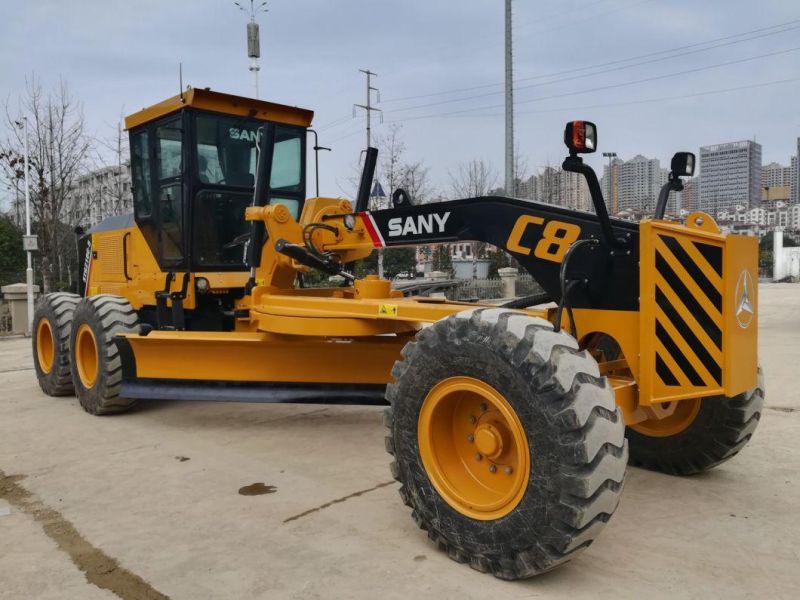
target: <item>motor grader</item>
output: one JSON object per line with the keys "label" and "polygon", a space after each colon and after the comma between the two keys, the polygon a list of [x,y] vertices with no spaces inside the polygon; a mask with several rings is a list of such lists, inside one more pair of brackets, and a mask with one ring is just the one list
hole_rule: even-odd
{"label": "motor grader", "polygon": [[[81,295],[57,293],[44,296],[35,312],[32,342],[36,373],[43,392],[55,396],[75,393],[86,411],[97,416],[121,412],[142,400],[181,399],[226,401],[384,404],[391,471],[416,522],[449,557],[506,580],[527,577],[555,568],[591,544],[617,507],[628,462],[672,474],[687,475],[707,470],[731,458],[748,442],[760,418],[765,390],[757,362],[757,240],[723,233],[708,214],[693,211],[683,223],[663,219],[668,196],[694,168],[694,155],[678,152],[652,218],[637,223],[610,219],[595,172],[580,157],[597,149],[597,128],[587,120],[570,122],[564,134],[569,153],[562,168],[586,177],[595,211],[590,213],[498,195],[419,205],[402,190],[394,191],[392,208],[370,211],[367,205],[378,151],[368,148],[356,200],[306,196],[306,142],[312,111],[200,89],[191,89],[128,117],[134,214],[106,219],[81,236]],[[405,296],[377,276],[353,277],[350,265],[380,247],[482,241],[511,254],[545,292],[498,306]],[[304,285],[310,270],[341,276],[342,286],[318,288]]]}

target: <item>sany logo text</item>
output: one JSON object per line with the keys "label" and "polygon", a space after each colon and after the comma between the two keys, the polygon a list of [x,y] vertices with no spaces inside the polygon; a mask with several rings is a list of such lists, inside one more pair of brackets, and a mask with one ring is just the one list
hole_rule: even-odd
{"label": "sany logo text", "polygon": [[249,131],[245,129],[229,128],[229,137],[236,140],[255,142],[257,141],[257,131],[255,130]]}
{"label": "sany logo text", "polygon": [[427,215],[421,215],[393,218],[388,221],[389,233],[389,237],[438,233],[444,233],[446,223],[450,215],[450,211],[442,214],[434,213]]}

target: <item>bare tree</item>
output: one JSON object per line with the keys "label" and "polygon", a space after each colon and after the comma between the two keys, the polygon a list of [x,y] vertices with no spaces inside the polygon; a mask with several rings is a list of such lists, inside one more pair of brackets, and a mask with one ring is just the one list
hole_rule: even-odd
{"label": "bare tree", "polygon": [[468,198],[486,195],[496,185],[498,177],[497,172],[491,164],[481,159],[474,159],[474,160],[460,164],[456,172],[450,172],[450,187],[453,198]]}
{"label": "bare tree", "polygon": [[95,185],[90,186],[92,198],[91,210],[101,217],[121,214],[132,211],[132,196],[130,188],[130,169],[128,137],[124,129],[123,108],[118,121],[108,126],[112,133],[106,139],[96,139],[95,152],[98,178]]}
{"label": "bare tree", "polygon": [[527,159],[523,157],[520,147],[517,144],[514,154],[514,190],[510,192],[505,192],[513,197],[522,197],[523,187],[524,182],[528,179],[528,163]]}
{"label": "bare tree", "polygon": [[[465,163],[461,163],[455,173],[450,172],[450,186],[453,199],[478,197],[487,195],[496,184],[498,176],[493,166],[482,159],[475,159]],[[472,272],[473,279],[477,279],[477,259],[486,253],[486,243],[471,242]]]}
{"label": "bare tree", "polygon": [[[426,201],[430,192],[428,169],[422,160],[415,162],[404,162],[406,146],[401,137],[402,126],[398,124],[391,124],[386,133],[377,139],[377,145],[379,149],[379,163],[377,171],[377,180],[383,183],[385,192],[389,198],[399,188],[403,188],[415,202],[421,203]],[[383,277],[383,250],[379,250],[378,263],[379,276]]]}
{"label": "bare tree", "polygon": [[45,293],[50,291],[56,269],[71,268],[69,261],[75,255],[65,247],[70,243],[72,225],[78,222],[82,208],[70,201],[70,192],[76,180],[85,167],[90,147],[90,140],[85,131],[85,124],[81,104],[72,97],[64,80],[46,94],[34,76],[26,85],[25,95],[19,98],[17,110],[13,110],[7,100],[4,105],[8,136],[0,142],[0,167],[4,176],[15,188],[21,186],[25,176],[23,164],[24,141],[22,128],[18,125],[26,115],[29,126],[29,164],[31,216],[39,238],[40,272]]}
{"label": "bare tree", "polygon": [[416,203],[421,204],[427,203],[431,196],[431,192],[429,180],[429,170],[422,160],[414,163],[407,163],[403,165],[402,174],[402,186]]}

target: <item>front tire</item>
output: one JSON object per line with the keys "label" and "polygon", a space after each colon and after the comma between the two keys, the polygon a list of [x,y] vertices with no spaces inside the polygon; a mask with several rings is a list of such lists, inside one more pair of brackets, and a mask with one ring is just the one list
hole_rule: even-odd
{"label": "front tire", "polygon": [[[421,331],[403,350],[404,360],[396,362],[392,372],[395,382],[387,387],[387,450],[393,455],[392,474],[401,484],[400,495],[420,527],[453,559],[503,579],[519,579],[545,572],[575,556],[594,540],[616,509],[623,484],[627,456],[622,415],[615,405],[613,389],[600,375],[596,361],[586,352],[579,352],[576,340],[563,332],[554,332],[551,323],[515,310],[477,309],[449,317]],[[515,477],[523,475],[521,488]]]}
{"label": "front tire", "polygon": [[35,310],[32,327],[32,344],[33,360],[38,382],[43,392],[50,396],[66,396],[74,393],[70,367],[69,341],[74,310],[81,298],[77,295],[69,293],[52,293],[43,297]]}
{"label": "front tire", "polygon": [[85,298],[78,303],[74,313],[70,341],[71,369],[76,392],[81,405],[89,414],[102,415],[124,412],[133,406],[134,401],[119,396],[122,380],[122,364],[114,338],[118,333],[139,333],[139,318],[125,298],[105,294]]}
{"label": "front tire", "polygon": [[749,442],[759,422],[763,408],[765,392],[763,372],[759,367],[756,387],[734,397],[717,396],[703,399],[678,401],[674,415],[682,416],[678,411],[683,411],[682,418],[673,418],[671,425],[666,418],[665,428],[657,421],[630,426],[625,431],[629,443],[631,464],[653,470],[675,475],[690,475],[706,471],[732,458]]}

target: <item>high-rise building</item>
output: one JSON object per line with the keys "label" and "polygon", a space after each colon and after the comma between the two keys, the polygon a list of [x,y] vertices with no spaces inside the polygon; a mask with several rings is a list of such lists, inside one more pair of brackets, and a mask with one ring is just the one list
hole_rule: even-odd
{"label": "high-rise building", "polygon": [[560,205],[574,210],[587,211],[592,211],[591,198],[585,177],[579,174],[565,171],[559,168],[545,167],[539,175],[532,176],[519,183],[519,189],[520,197],[546,203]]}
{"label": "high-rise building", "polygon": [[713,216],[724,210],[730,211],[735,210],[736,206],[747,207],[758,206],[761,199],[761,164],[762,150],[761,145],[754,141],[746,140],[700,147],[699,165],[701,178],[699,200],[699,208]]}
{"label": "high-rise building", "polygon": [[792,177],[792,168],[773,162],[762,167],[762,187],[767,188],[790,186]]}
{"label": "high-rise building", "polygon": [[104,167],[90,172],[78,178],[70,191],[69,198],[72,203],[75,218],[82,224],[91,226],[108,217],[132,211],[131,172],[129,163],[124,163],[120,166],[114,166]]}
{"label": "high-rise building", "polygon": [[681,211],[686,211],[690,212],[698,210],[698,198],[699,178],[697,177],[684,179],[684,189],[680,193],[676,194],[679,205],[675,208],[674,213],[677,214]]}
{"label": "high-rise building", "polygon": [[791,168],[792,172],[790,189],[791,187],[791,197],[793,203],[800,203],[800,136],[797,139],[797,154],[791,158]]}
{"label": "high-rise building", "polygon": [[662,183],[665,179],[658,159],[649,159],[641,155],[638,155],[626,162],[616,158],[610,166],[604,166],[604,193],[610,212],[614,212],[614,188],[611,170],[616,170],[616,191],[617,201],[616,212],[632,210],[645,211],[653,211]]}

